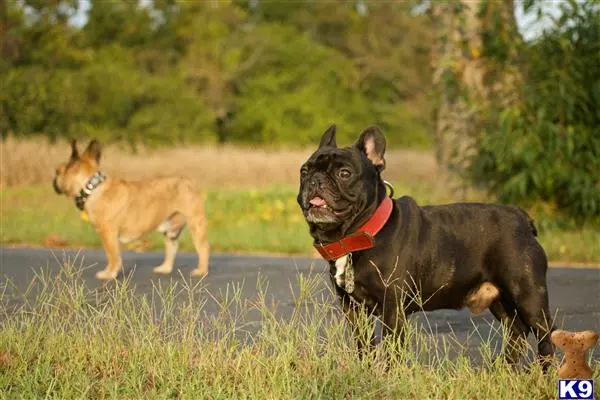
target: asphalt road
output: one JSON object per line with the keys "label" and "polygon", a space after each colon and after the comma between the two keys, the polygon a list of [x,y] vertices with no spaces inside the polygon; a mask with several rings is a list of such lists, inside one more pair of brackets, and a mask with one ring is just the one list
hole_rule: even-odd
{"label": "asphalt road", "polygon": [[[244,256],[221,254],[215,254],[211,257],[209,274],[202,282],[210,293],[222,293],[227,288],[238,287],[242,298],[252,299],[256,297],[256,286],[259,279],[268,285],[267,293],[272,303],[277,305],[277,314],[283,318],[289,317],[294,307],[294,295],[298,293],[299,276],[316,276],[319,294],[326,301],[337,302],[330,292],[326,263],[321,260],[299,257],[284,257]],[[556,316],[556,326],[570,330],[581,330],[592,329],[600,332],[600,269],[564,268],[549,268],[548,277],[551,310]],[[88,267],[83,274],[90,289],[102,286],[94,277],[95,272],[104,267],[105,258],[103,252],[98,250],[85,250],[79,251],[18,248],[0,248],[0,280],[10,279],[17,291],[25,289],[36,273],[43,270],[50,274],[58,273],[65,259],[76,259],[76,264]],[[153,274],[151,269],[162,261],[162,252],[135,253],[126,251],[123,255],[126,276],[130,274],[131,280],[140,296],[151,292],[154,284],[159,282],[180,281],[196,264],[196,253],[178,253],[174,271],[169,277],[160,277]],[[474,349],[478,347],[478,336],[486,337],[490,331],[497,328],[493,316],[488,312],[472,317],[468,311],[441,310],[427,313],[427,320],[436,335],[446,335],[451,333]],[[219,307],[209,301],[205,307],[211,313]],[[425,321],[423,315],[415,314],[416,321]]]}

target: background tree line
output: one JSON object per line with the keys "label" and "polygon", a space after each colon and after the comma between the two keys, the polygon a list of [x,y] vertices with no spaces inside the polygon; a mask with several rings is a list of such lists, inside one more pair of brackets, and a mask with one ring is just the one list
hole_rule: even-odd
{"label": "background tree line", "polygon": [[[598,0],[560,2],[561,16],[552,18],[543,35],[530,42],[523,41],[515,25],[514,0],[380,1],[370,0],[290,1],[238,0],[198,1],[166,0],[141,1],[11,0],[0,2],[1,21],[0,98],[0,130],[1,136],[98,137],[105,141],[166,145],[201,142],[305,145],[314,143],[327,125],[335,121],[341,126],[341,142],[350,142],[366,124],[379,123],[393,146],[435,147],[441,165],[467,182],[488,188],[502,201],[547,204],[551,211],[563,210],[579,220],[600,214],[600,4]],[[543,0],[523,0],[525,11],[543,19]],[[89,5],[86,23],[79,27],[69,23],[80,7]]]}
{"label": "background tree line", "polygon": [[427,67],[431,28],[426,16],[412,16],[407,3],[371,2],[365,10],[345,1],[311,2],[194,1],[158,0],[143,3],[91,0],[87,23],[79,29],[68,22],[82,3],[76,0],[64,1],[25,0],[19,3],[9,1],[6,6],[7,24],[3,48],[1,101],[7,130],[16,135],[46,134],[51,137],[79,135],[153,144],[170,144],[193,141],[311,144],[331,122],[337,122],[350,137],[372,120],[381,123],[398,144],[427,146],[432,142],[427,133],[429,120],[427,90],[430,74]]}
{"label": "background tree line", "polygon": [[559,3],[560,16],[543,15],[544,1],[524,0],[525,10],[537,14],[538,19],[547,18],[550,24],[541,37],[530,43],[523,42],[516,26],[513,0],[454,1],[433,3],[438,35],[434,49],[436,108],[436,139],[439,161],[449,170],[460,175],[468,182],[490,189],[501,201],[531,206],[534,202],[546,206],[545,213],[552,214],[559,210],[568,213],[576,223],[591,217],[600,234],[600,140],[600,0],[580,1],[570,0]]}

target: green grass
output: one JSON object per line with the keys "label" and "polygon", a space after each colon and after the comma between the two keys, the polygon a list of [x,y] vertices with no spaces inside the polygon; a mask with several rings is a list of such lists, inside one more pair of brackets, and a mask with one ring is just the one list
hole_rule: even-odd
{"label": "green grass", "polygon": [[[209,226],[208,233],[212,249],[218,251],[292,253],[308,253],[311,243],[307,228],[295,200],[295,194],[291,188],[273,187],[263,191],[230,189],[208,192],[206,210]],[[2,189],[2,206],[1,214],[2,230],[0,239],[3,244],[44,244],[50,235],[70,246],[101,247],[100,239],[90,224],[80,218],[80,214],[72,202],[63,196],[56,196],[50,187],[31,186]],[[151,242],[146,244],[155,249],[163,249],[163,238],[158,232],[146,236]],[[189,232],[185,230],[181,240],[181,249],[188,250],[194,249]]]}
{"label": "green grass", "polygon": [[[311,242],[307,228],[295,199],[296,187],[274,186],[260,190],[238,189],[211,190],[207,194],[207,217],[209,221],[209,240],[214,251],[310,254]],[[58,196],[48,186],[10,187],[1,190],[1,226],[0,241],[3,245],[14,244],[32,244],[39,245],[57,243],[74,247],[101,247],[100,239],[90,224],[80,219],[78,211],[71,202],[63,196]],[[551,261],[600,262],[600,229],[592,224],[576,229],[563,227],[544,218],[538,225],[540,232],[539,238]],[[396,185],[396,195],[409,193],[421,204],[450,202],[449,198],[434,194],[435,190],[425,184],[415,182],[403,185]],[[155,233],[147,236],[149,241],[144,248],[163,249],[162,235]],[[193,245],[187,229],[181,239],[181,249],[193,251]],[[53,235],[53,240],[47,240]]]}
{"label": "green grass", "polygon": [[[39,293],[34,297],[12,292],[10,282],[4,282],[0,288],[0,398],[25,398],[212,399],[309,399],[543,399],[556,397],[556,366],[545,377],[535,363],[530,370],[514,369],[501,362],[491,362],[493,350],[485,339],[481,349],[483,364],[472,364],[457,338],[439,336],[409,320],[406,345],[386,340],[376,354],[360,359],[343,321],[336,313],[337,307],[319,293],[320,277],[298,275],[299,292],[293,297],[294,311],[288,319],[278,318],[268,298],[268,281],[258,285],[254,299],[242,299],[239,287],[230,286],[212,294],[200,283],[183,282],[154,287],[152,296],[136,296],[127,279],[92,290],[85,286],[76,262],[65,262],[58,276],[40,273],[31,284]],[[246,341],[242,341],[248,322],[260,321],[259,329]],[[30,299],[16,310],[8,307],[15,295]],[[220,311],[204,314],[205,301],[216,301]],[[450,347],[459,353],[452,361],[447,355]],[[361,329],[372,330],[372,323],[364,319]],[[600,377],[600,368],[597,364],[594,377]]]}

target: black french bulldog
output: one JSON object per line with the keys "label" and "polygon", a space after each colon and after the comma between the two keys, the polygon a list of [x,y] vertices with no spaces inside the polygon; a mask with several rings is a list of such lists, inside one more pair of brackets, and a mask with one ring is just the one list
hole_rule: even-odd
{"label": "black french bulldog", "polygon": [[[336,126],[332,125],[323,135],[319,147],[301,168],[300,187],[297,201],[301,207],[317,249],[329,261],[332,280],[346,316],[352,325],[361,309],[376,314],[383,322],[382,335],[397,334],[402,341],[404,317],[414,312],[469,307],[475,314],[489,309],[498,320],[510,327],[509,344],[504,355],[509,363],[517,363],[520,353],[519,344],[532,331],[538,340],[538,356],[546,371],[555,352],[549,336],[553,328],[550,318],[546,282],[547,260],[544,250],[535,238],[537,232],[532,221],[522,209],[513,206],[472,203],[463,203],[435,206],[419,206],[412,197],[405,196],[390,202],[381,173],[385,166],[384,156],[386,140],[378,127],[372,126],[366,129],[353,146],[338,149],[335,138]],[[358,345],[362,350],[374,344],[374,336],[369,343],[357,337]]]}

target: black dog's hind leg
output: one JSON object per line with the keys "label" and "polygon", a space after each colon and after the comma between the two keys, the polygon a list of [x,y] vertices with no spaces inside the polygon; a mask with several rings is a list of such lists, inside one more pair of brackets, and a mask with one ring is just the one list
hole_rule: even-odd
{"label": "black dog's hind leg", "polygon": [[535,334],[538,344],[538,359],[541,363],[544,372],[546,372],[550,366],[554,355],[554,346],[551,340],[551,334],[554,329],[553,322],[549,310],[549,301],[546,281],[547,263],[546,255],[541,247],[538,245],[528,249],[530,264],[523,266],[531,268],[531,279],[523,279],[518,293],[513,293],[514,298],[516,299],[517,311],[521,319],[530,329]]}
{"label": "black dog's hind leg", "polygon": [[522,266],[525,270],[529,269],[532,273],[525,279],[521,279],[517,285],[507,285],[506,289],[510,292],[510,300],[514,302],[519,318],[527,328],[526,332],[533,332],[536,338],[538,345],[538,360],[541,364],[544,372],[550,367],[554,353],[554,347],[551,341],[550,335],[554,329],[549,310],[548,292],[546,282],[547,261],[546,257],[541,248],[534,248],[529,253],[529,258],[530,262]]}
{"label": "black dog's hind leg", "polygon": [[509,364],[516,364],[519,360],[526,344],[526,340],[529,329],[520,319],[514,306],[507,303],[502,303],[501,299],[496,299],[489,307],[489,309],[494,316],[503,326],[506,330],[508,336],[505,345],[502,356]]}
{"label": "black dog's hind leg", "polygon": [[532,291],[527,298],[520,301],[517,306],[518,314],[523,321],[535,335],[538,343],[538,360],[541,362],[544,373],[550,367],[554,353],[554,347],[551,341],[551,334],[554,329],[549,312],[548,297],[545,284],[532,288]]}

